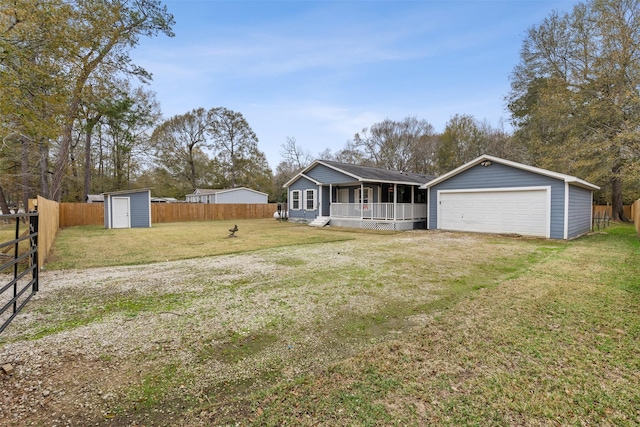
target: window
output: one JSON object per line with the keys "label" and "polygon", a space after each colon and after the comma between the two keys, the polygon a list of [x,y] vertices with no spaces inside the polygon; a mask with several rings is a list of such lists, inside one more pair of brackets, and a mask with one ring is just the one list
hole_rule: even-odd
{"label": "window", "polygon": [[300,195],[301,191],[299,190],[295,190],[291,192],[291,209],[294,210],[300,210]]}
{"label": "window", "polygon": [[316,210],[316,197],[317,191],[315,190],[305,190],[305,210]]}
{"label": "window", "polygon": [[412,201],[412,187],[408,186],[402,186],[401,190],[399,187],[400,194],[398,199],[398,203],[411,203]]}

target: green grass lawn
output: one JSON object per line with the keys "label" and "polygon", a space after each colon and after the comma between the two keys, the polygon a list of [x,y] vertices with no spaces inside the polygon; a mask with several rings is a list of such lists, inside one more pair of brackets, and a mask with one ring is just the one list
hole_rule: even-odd
{"label": "green grass lawn", "polygon": [[[21,421],[48,424],[51,411],[95,425],[332,425],[347,426],[506,425],[640,425],[640,240],[632,226],[616,224],[606,230],[568,242],[476,234],[428,232],[379,233],[331,228],[320,229],[272,220],[238,221],[238,238],[227,238],[232,222],[160,224],[150,229],[108,230],[96,227],[77,227],[61,230],[46,272],[56,279],[56,286],[48,290],[44,276],[41,294],[0,338],[0,354],[4,345],[33,346],[34,353],[50,351],[47,339],[63,336],[65,341],[47,361],[52,365],[64,360],[64,369],[48,369],[42,381],[66,391],[39,412]],[[91,272],[60,270],[134,264],[131,269],[108,269],[99,278]],[[98,397],[79,408],[91,388],[100,388],[110,399]],[[87,354],[98,347],[100,356],[82,356],[85,346]],[[176,263],[145,264],[170,259]]]}
{"label": "green grass lawn", "polygon": [[[51,270],[68,269],[79,269],[109,266],[142,264],[244,252],[285,246],[311,244],[354,239],[354,231],[333,228],[329,232],[290,222],[281,222],[271,219],[260,220],[215,221],[154,224],[151,228],[115,229],[106,229],[101,226],[83,226],[71,227],[60,230],[49,258],[45,262],[46,268]],[[229,230],[238,224],[239,230],[234,238],[229,238]]]}
{"label": "green grass lawn", "polygon": [[[7,223],[0,222],[0,242],[5,243],[13,240],[17,238],[22,238],[29,233],[29,222],[24,223],[19,221],[18,226],[18,232],[16,236],[16,224],[15,219],[11,219],[11,222]],[[0,247],[0,264],[3,264],[12,259],[15,253],[15,245]],[[26,238],[18,244],[18,255],[21,255],[30,250],[30,239]],[[0,274],[12,274],[13,267],[0,272]],[[21,269],[28,265],[28,260],[24,260],[19,264]]]}
{"label": "green grass lawn", "polygon": [[302,376],[293,383],[283,384],[250,397],[236,399],[237,408],[253,410],[252,425],[315,425],[314,420],[329,420],[327,424],[350,425],[640,425],[640,240],[630,225],[614,225],[605,232],[568,243],[567,247],[494,287],[468,294],[447,310],[436,314],[430,321],[407,336],[374,347],[329,367],[321,373]]}

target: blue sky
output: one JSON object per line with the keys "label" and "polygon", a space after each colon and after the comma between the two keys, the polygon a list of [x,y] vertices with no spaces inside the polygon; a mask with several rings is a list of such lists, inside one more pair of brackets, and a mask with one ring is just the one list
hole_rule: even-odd
{"label": "blue sky", "polygon": [[281,160],[280,150],[287,137],[295,137],[299,145],[315,155],[328,148],[337,152],[357,132],[387,118],[398,120],[411,116],[426,120],[440,133],[454,114],[468,114],[497,126],[502,119],[508,125],[509,117],[503,101],[509,90],[509,75],[518,61],[521,44],[528,28],[539,23],[554,10],[568,11],[578,2],[569,0],[377,1],[265,1],[164,0],[176,21],[174,38],[143,39],[131,56],[155,76],[150,89],[156,92],[165,118],[199,108],[225,107],[242,113],[259,138],[259,145],[273,170]]}

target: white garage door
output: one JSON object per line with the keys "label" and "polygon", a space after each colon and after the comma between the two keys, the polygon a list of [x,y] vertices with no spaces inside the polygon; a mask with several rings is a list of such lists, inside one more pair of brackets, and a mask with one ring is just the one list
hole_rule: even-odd
{"label": "white garage door", "polygon": [[438,228],[445,230],[497,233],[513,233],[530,236],[549,237],[550,231],[550,212],[549,199],[550,189],[537,187],[532,189],[461,191],[447,191],[443,190],[438,192]]}

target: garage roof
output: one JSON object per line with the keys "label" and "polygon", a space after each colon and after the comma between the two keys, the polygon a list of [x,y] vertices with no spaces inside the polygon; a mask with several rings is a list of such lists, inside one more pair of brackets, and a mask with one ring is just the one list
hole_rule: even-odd
{"label": "garage roof", "polygon": [[580,179],[576,177],[523,164],[488,155],[483,155],[421,186],[420,189],[427,189],[481,163],[489,161],[488,165],[494,162],[542,175],[551,177],[582,188],[599,191],[600,187]]}

